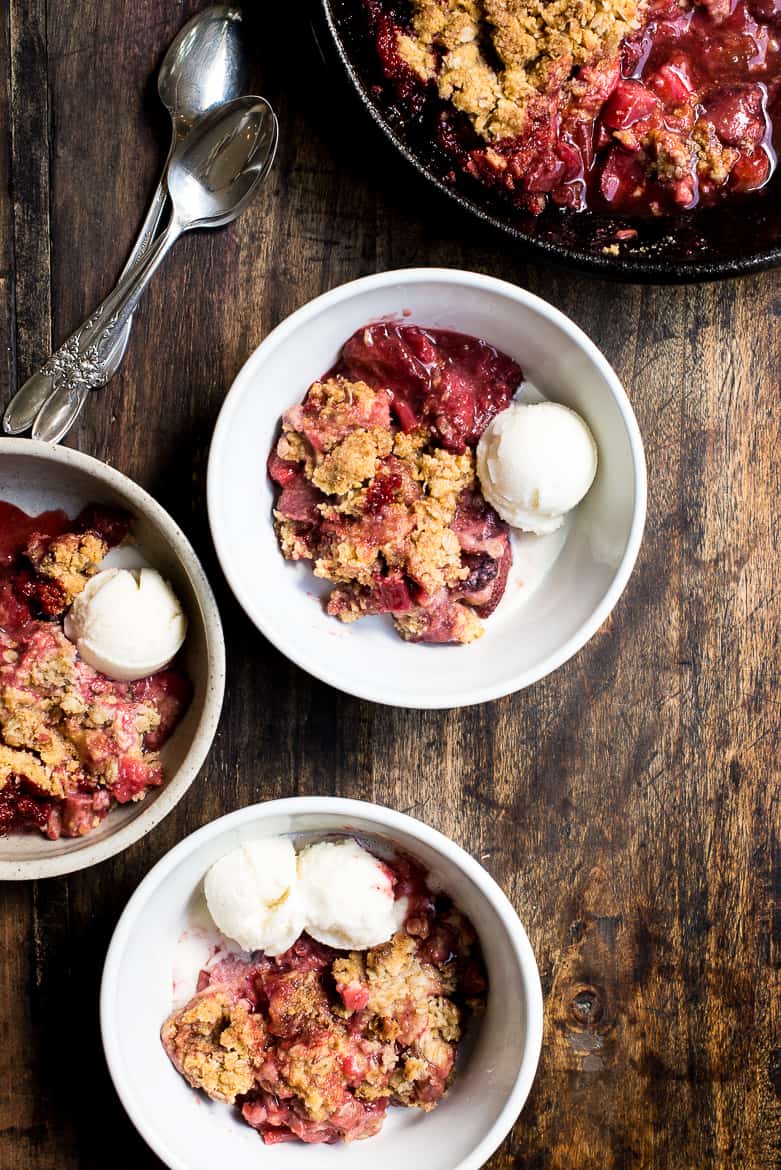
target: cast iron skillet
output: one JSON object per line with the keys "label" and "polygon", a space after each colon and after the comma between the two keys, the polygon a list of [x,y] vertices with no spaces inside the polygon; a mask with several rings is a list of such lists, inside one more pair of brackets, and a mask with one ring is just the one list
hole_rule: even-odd
{"label": "cast iron skillet", "polygon": [[[318,0],[313,7],[318,42],[337,67],[341,67],[361,103],[389,142],[429,183],[479,221],[511,238],[533,259],[543,259],[605,276],[638,282],[685,283],[743,275],[781,264],[781,167],[763,191],[713,209],[654,220],[610,218],[587,212],[575,213],[550,209],[537,218],[507,207],[478,184],[461,175],[453,182],[446,179],[452,165],[431,139],[403,122],[383,95],[381,68],[362,20],[353,20],[361,0]],[[619,254],[604,250],[614,243],[616,229],[635,228],[639,238],[619,244]]]}

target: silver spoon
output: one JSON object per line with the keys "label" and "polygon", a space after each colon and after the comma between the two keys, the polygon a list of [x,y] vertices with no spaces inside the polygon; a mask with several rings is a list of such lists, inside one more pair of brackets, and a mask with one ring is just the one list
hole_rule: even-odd
{"label": "silver spoon", "polygon": [[230,222],[242,213],[272,165],[278,138],[277,120],[269,104],[261,97],[241,97],[213,111],[198,122],[172,154],[166,181],[173,208],[170,222],[134,270],[123,278],[99,308],[96,323],[86,329],[79,340],[78,357],[69,377],[43,406],[34,423],[33,437],[56,443],[68,431],[88,392],[95,384],[95,370],[101,378],[103,363],[133,313],[145,289],[170,248],[183,233],[192,229],[218,227]]}
{"label": "silver spoon", "polygon": [[[201,117],[215,107],[239,95],[247,82],[249,74],[248,55],[245,49],[241,13],[235,6],[220,5],[202,11],[185,24],[169,46],[158,75],[158,94],[171,117],[172,127],[171,143],[161,178],[134,246],[120,279],[127,275],[145,255],[156,233],[167,198],[165,175],[175,147]],[[23,384],[6,409],[2,425],[7,433],[18,434],[31,427],[38,413],[59,382],[67,378],[70,360],[77,354],[80,333],[96,321],[94,313],[64,344],[59,351]],[[124,356],[132,323],[129,318],[105,361],[105,381],[109,380],[117,370]]]}

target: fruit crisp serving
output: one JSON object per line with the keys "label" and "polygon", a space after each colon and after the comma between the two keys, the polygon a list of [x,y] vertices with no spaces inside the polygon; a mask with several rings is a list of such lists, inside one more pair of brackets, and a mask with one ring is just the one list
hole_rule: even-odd
{"label": "fruit crisp serving", "polygon": [[130,516],[104,507],[89,506],[72,522],[63,511],[51,511],[32,518],[10,503],[0,502],[0,832],[37,829],[50,839],[81,836],[98,826],[113,804],[142,799],[148,788],[161,785],[163,777],[158,751],[179,720],[189,700],[189,684],[177,670],[171,669],[133,683],[113,682],[84,663],[64,633],[61,620],[111,547],[120,543],[129,532]]}
{"label": "fruit crisp serving", "polygon": [[627,214],[660,215],[710,204],[734,194],[756,190],[767,184],[776,164],[773,136],[781,86],[778,0],[408,0],[342,0],[345,21],[372,44],[379,66],[375,96],[391,107],[392,116],[448,162],[451,181],[477,182],[524,211],[539,214],[547,205]]}
{"label": "fruit crisp serving", "polygon": [[472,926],[445,896],[431,894],[420,867],[403,857],[389,863],[397,896],[409,899],[404,925],[388,942],[365,951],[340,951],[316,942],[305,932],[289,950],[273,959],[260,952],[227,955],[200,973],[195,997],[169,1017],[162,1029],[163,1044],[174,1065],[193,1088],[202,1090],[213,1100],[237,1105],[245,1121],[269,1144],[299,1139],[308,1143],[332,1143],[369,1137],[379,1132],[390,1104],[430,1111],[439,1103],[454,1075],[457,1047],[470,1014],[484,1004],[486,985],[484,966]]}
{"label": "fruit crisp serving", "polygon": [[312,561],[315,575],[334,583],[326,611],[346,623],[370,614],[390,613],[397,631],[405,640],[434,643],[468,643],[483,634],[481,619],[491,614],[503,595],[512,558],[508,529],[481,495],[475,472],[474,448],[490,420],[508,405],[523,376],[518,364],[482,340],[455,333],[387,322],[365,326],[346,342],[336,368],[310,387],[302,403],[284,414],[281,437],[269,457],[269,473],[280,489],[273,516],[281,549],[287,559]]}

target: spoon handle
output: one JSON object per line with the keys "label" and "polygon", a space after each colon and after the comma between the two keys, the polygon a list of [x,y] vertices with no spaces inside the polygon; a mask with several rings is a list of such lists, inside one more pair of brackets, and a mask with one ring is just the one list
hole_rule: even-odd
{"label": "spoon handle", "polygon": [[66,381],[43,403],[33,423],[32,438],[49,442],[58,442],[68,430],[77,416],[89,391],[105,383],[105,362],[130,320],[142,295],[168,251],[182,233],[182,226],[173,218],[165,230],[135,267],[121,280],[81,331]]}
{"label": "spoon handle", "polygon": [[140,229],[134,245],[120,276],[121,281],[142,260],[151,246],[160,223],[167,199],[167,188],[166,177],[170,160],[176,140],[175,134],[162,172],[160,180],[152,198],[144,221]]}
{"label": "spoon handle", "polygon": [[[7,407],[3,419],[3,427],[6,433],[19,434],[29,429],[49,397],[62,384],[68,382],[71,364],[78,354],[81,336],[96,321],[93,313],[63,344],[19,389]],[[149,249],[156,233],[167,199],[166,176],[168,161],[164,170],[133,248],[121,274],[120,281],[137,266]],[[115,373],[122,361],[127,345],[132,323],[129,319],[105,361],[103,382],[94,381],[94,386],[105,384]]]}
{"label": "spoon handle", "polygon": [[67,379],[71,364],[76,360],[80,338],[83,333],[97,318],[93,313],[50,357],[38,371],[31,375],[16,393],[6,408],[3,418],[3,429],[10,434],[20,434],[31,427],[39,411],[58,384]]}
{"label": "spoon handle", "polygon": [[[167,199],[166,177],[168,165],[176,138],[174,138],[161,177],[134,245],[120,276],[120,280],[136,267],[149,249],[157,232]],[[131,317],[120,334],[106,360],[104,385],[117,371],[125,355],[132,326]]]}
{"label": "spoon handle", "polygon": [[84,382],[74,382],[69,380],[60,383],[45,401],[34,420],[32,434],[32,438],[53,443],[59,443],[76,420],[88,397],[90,390]]}

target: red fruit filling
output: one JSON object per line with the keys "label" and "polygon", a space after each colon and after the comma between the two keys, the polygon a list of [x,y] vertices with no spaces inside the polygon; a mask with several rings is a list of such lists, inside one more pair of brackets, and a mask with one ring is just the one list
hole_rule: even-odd
{"label": "red fruit filling", "polygon": [[403,430],[409,432],[422,425],[427,426],[447,449],[460,452],[476,444],[494,414],[506,408],[522,377],[517,363],[483,340],[450,331],[427,329],[388,322],[375,324],[358,331],[344,344],[340,361],[332,372],[353,381],[363,381],[374,387],[385,389],[390,395],[392,408]]}
{"label": "red fruit filling", "polygon": [[268,472],[280,489],[274,513],[280,546],[287,559],[312,561],[315,574],[335,584],[326,610],[346,623],[367,615],[391,614],[397,631],[408,641],[467,643],[483,633],[479,618],[489,616],[503,595],[512,558],[508,529],[480,494],[475,474],[474,447],[491,419],[508,406],[523,374],[516,362],[482,340],[451,332],[381,321],[358,331],[345,343],[338,363],[323,381],[314,383],[302,403],[285,413],[282,436],[268,458]]}

